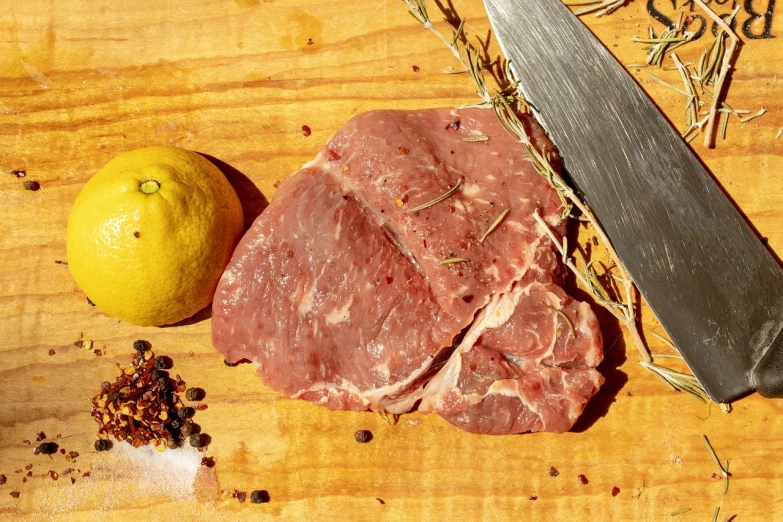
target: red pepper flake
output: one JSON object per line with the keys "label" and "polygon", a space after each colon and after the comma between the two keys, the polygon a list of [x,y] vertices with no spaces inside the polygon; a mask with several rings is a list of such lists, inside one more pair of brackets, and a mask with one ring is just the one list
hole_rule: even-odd
{"label": "red pepper flake", "polygon": [[408,148],[402,147],[398,147],[398,153],[401,155],[408,155],[410,151],[409,150]]}
{"label": "red pepper flake", "polygon": [[413,65],[412,68],[413,72],[417,73],[421,70],[420,69],[417,65]]}
{"label": "red pepper flake", "polygon": [[205,467],[210,468],[214,467],[215,465],[214,457],[203,457],[201,461],[201,465]]}
{"label": "red pepper flake", "polygon": [[74,342],[73,345],[78,348],[83,348],[84,344],[83,340],[78,340]]}
{"label": "red pepper flake", "polygon": [[583,485],[587,485],[589,482],[587,478],[584,474],[580,474],[578,477],[578,482]]}
{"label": "red pepper flake", "polygon": [[57,434],[56,434],[55,438],[57,439],[61,438],[61,434],[59,433]]}
{"label": "red pepper flake", "polygon": [[20,494],[21,493],[17,491],[13,491],[9,493],[12,497],[16,499],[19,498]]}
{"label": "red pepper flake", "polygon": [[460,119],[458,118],[446,125],[445,129],[448,130],[449,128],[453,130],[459,130],[461,123]]}
{"label": "red pepper flake", "polygon": [[71,482],[73,485],[76,481],[76,478],[72,477],[70,477]]}
{"label": "red pepper flake", "polygon": [[715,480],[720,480],[722,477],[716,473],[712,473],[711,478],[713,478]]}
{"label": "red pepper flake", "polygon": [[58,451],[63,455],[65,455],[66,451],[64,448],[62,448]]}
{"label": "red pepper flake", "polygon": [[36,441],[39,442],[47,438],[45,433],[42,431],[37,434]]}
{"label": "red pepper flake", "polygon": [[91,473],[91,472],[88,471],[88,472],[83,473],[82,477],[90,477]]}
{"label": "red pepper flake", "polygon": [[78,457],[79,455],[79,453],[75,451],[70,451],[68,454],[68,456],[72,459],[74,459]]}
{"label": "red pepper flake", "polygon": [[205,410],[209,407],[208,406],[207,404],[200,404],[195,407],[196,410],[201,411]]}
{"label": "red pepper flake", "polygon": [[529,500],[533,501],[537,500],[538,497],[533,495],[529,495],[528,498]]}
{"label": "red pepper flake", "polygon": [[48,355],[51,356],[55,355],[56,353],[54,349],[49,349],[48,351]]}
{"label": "red pepper flake", "polygon": [[32,469],[33,465],[31,463],[27,465],[23,468],[26,470],[28,470]]}
{"label": "red pepper flake", "polygon": [[236,499],[241,503],[245,502],[247,496],[246,492],[241,492],[237,490],[233,490],[232,497]]}
{"label": "red pepper flake", "polygon": [[560,473],[559,472],[555,467],[550,467],[549,474],[550,477],[555,477],[559,476]]}
{"label": "red pepper flake", "polygon": [[614,497],[616,497],[620,492],[621,491],[619,487],[615,486],[614,486],[611,491],[611,495]]}
{"label": "red pepper flake", "polygon": [[94,349],[93,351],[94,355],[98,356],[102,356],[103,355],[103,351],[100,349]]}
{"label": "red pepper flake", "polygon": [[57,260],[55,260],[54,263],[57,264],[64,265],[68,265],[67,261]]}
{"label": "red pepper flake", "polygon": [[22,481],[24,482],[22,483],[26,483],[27,481],[27,477],[23,477]]}
{"label": "red pepper flake", "polygon": [[301,127],[301,131],[304,137],[309,137],[311,134],[311,129],[308,125],[304,125]]}
{"label": "red pepper flake", "polygon": [[23,444],[30,445],[31,443],[31,441],[29,440],[23,440],[22,442]]}
{"label": "red pepper flake", "polygon": [[7,477],[4,475],[0,475],[0,485],[4,485],[7,481]]}
{"label": "red pepper flake", "polygon": [[28,477],[32,477],[33,475],[32,471],[27,471],[29,472],[25,475]]}
{"label": "red pepper flake", "polygon": [[21,469],[15,470],[15,473],[20,473],[24,470],[20,468]]}
{"label": "red pepper flake", "polygon": [[308,38],[307,43],[307,45],[313,45],[314,42],[313,42],[312,38]]}
{"label": "red pepper flake", "polygon": [[62,473],[63,476],[68,475],[74,471],[74,469],[69,467],[70,468],[65,469]]}
{"label": "red pepper flake", "polygon": [[384,500],[380,498],[376,498],[376,499],[381,505],[385,505],[385,501]]}
{"label": "red pepper flake", "polygon": [[138,231],[134,231],[133,234],[135,238],[140,238],[140,232]]}
{"label": "red pepper flake", "polygon": [[342,158],[341,157],[336,151],[335,151],[331,149],[328,149],[327,154],[327,161],[336,161]]}
{"label": "red pepper flake", "polygon": [[53,480],[58,480],[59,476],[59,474],[53,470],[50,470],[48,473],[49,477]]}

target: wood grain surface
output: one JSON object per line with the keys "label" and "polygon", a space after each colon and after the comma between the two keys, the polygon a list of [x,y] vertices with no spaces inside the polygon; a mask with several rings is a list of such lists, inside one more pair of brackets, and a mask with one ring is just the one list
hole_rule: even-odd
{"label": "wood grain surface", "polygon": [[[70,206],[86,180],[117,153],[146,145],[165,144],[196,150],[219,160],[238,188],[250,221],[274,194],[274,185],[309,160],[341,124],[357,112],[383,108],[411,109],[472,103],[476,100],[466,76],[443,74],[454,59],[438,40],[415,23],[399,0],[193,0],[186,2],[151,0],[9,0],[0,2],[0,410],[0,471],[8,480],[0,489],[0,518],[12,520],[590,520],[669,520],[674,511],[691,508],[676,520],[710,520],[716,507],[740,520],[783,520],[783,428],[781,402],[752,397],[736,402],[730,415],[669,390],[638,366],[639,357],[631,343],[618,342],[601,368],[608,381],[571,433],[496,437],[470,435],[433,416],[407,415],[391,426],[374,413],[337,412],[281,397],[264,387],[248,364],[229,369],[211,345],[208,312],[173,328],[140,328],[121,323],[90,307],[60,260],[65,260],[65,227]],[[189,384],[205,388],[209,407],[196,418],[213,439],[208,451],[217,464],[198,473],[193,495],[148,486],[155,474],[114,469],[113,453],[99,454],[92,448],[96,430],[88,402],[103,380],[113,379],[115,363],[127,363],[137,338],[149,339],[156,352],[172,356],[176,370]],[[730,84],[729,105],[754,112],[763,106],[768,113],[746,125],[732,119],[727,138],[708,151],[695,139],[694,149],[774,252],[783,250],[783,139],[774,139],[783,122],[780,72],[783,66],[783,13],[773,16],[768,40],[742,37],[744,43]],[[646,0],[633,0],[607,18],[582,17],[623,64],[643,61],[646,53],[630,39],[664,27],[649,16]],[[630,71],[682,131],[685,99],[649,79],[642,69]],[[489,25],[478,0],[454,0],[471,36],[487,36]],[[23,440],[34,440],[39,430],[80,456],[71,464],[61,454],[34,456]],[[730,460],[731,482],[726,494],[699,436],[708,434],[720,458]],[[267,489],[272,500],[266,504],[239,503],[230,492]],[[710,39],[709,34],[678,52],[684,61],[694,61]],[[72,345],[79,333],[107,351],[103,358]],[[773,0],[748,0],[737,17],[742,25],[748,8],[763,12]],[[352,434],[361,427],[375,434],[370,444],[356,444]],[[603,321],[606,339],[613,340],[618,325]],[[645,329],[657,329],[653,316],[642,308]],[[669,0],[652,2],[661,12],[674,13]],[[678,84],[677,71],[656,71],[661,77]],[[39,191],[24,191],[23,180],[39,181]],[[730,11],[729,3],[712,2],[720,14]],[[40,477],[51,469],[61,474],[59,481]],[[763,19],[749,25],[756,35],[763,31]],[[663,351],[661,343],[647,335],[654,350]],[[10,174],[15,169],[27,171],[24,180]],[[306,123],[313,131],[306,139],[300,129]],[[29,463],[34,476],[22,482]],[[68,466],[81,472],[62,476]]]}

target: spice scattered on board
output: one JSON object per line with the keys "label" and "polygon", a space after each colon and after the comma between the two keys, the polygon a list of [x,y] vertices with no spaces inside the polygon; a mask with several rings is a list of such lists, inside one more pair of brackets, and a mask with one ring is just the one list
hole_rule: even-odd
{"label": "spice scattered on board", "polygon": [[40,185],[39,182],[31,180],[26,180],[23,184],[24,189],[28,191],[36,191],[40,189]]}
{"label": "spice scattered on board", "polygon": [[619,487],[615,486],[614,486],[611,491],[611,495],[614,497],[616,497],[620,492],[621,491]]}
{"label": "spice scattered on board", "polygon": [[58,445],[53,442],[43,442],[33,450],[33,453],[37,455],[38,454],[50,455],[56,453],[58,449]]}
{"label": "spice scattered on board", "polygon": [[586,485],[590,482],[584,474],[581,474],[577,477],[579,484]]}
{"label": "spice scattered on board", "polygon": [[550,467],[549,474],[550,477],[555,477],[559,476],[560,473],[559,472],[555,467]]}
{"label": "spice scattered on board", "polygon": [[309,126],[305,125],[304,124],[301,128],[301,131],[304,137],[309,137],[311,134],[311,130]]}
{"label": "spice scattered on board", "polygon": [[126,441],[136,448],[152,443],[158,451],[179,446],[188,436],[191,447],[204,448],[208,443],[208,436],[199,434],[192,422],[184,422],[195,415],[195,408],[184,406],[179,394],[185,392],[186,385],[179,375],[172,379],[165,370],[173,367],[173,360],[164,356],[157,356],[151,351],[149,341],[138,340],[133,343],[135,351],[131,366],[123,368],[117,365],[117,376],[114,383],[105,382],[101,384],[101,391],[93,397],[92,416],[99,425],[98,436],[102,438],[96,442],[96,450],[105,452],[108,441],[101,442],[105,436],[121,441]]}
{"label": "spice scattered on board", "polygon": [[270,499],[269,493],[265,490],[256,490],[251,493],[250,499],[252,503],[269,503]]}
{"label": "spice scattered on board", "polygon": [[357,443],[366,443],[372,441],[372,433],[368,430],[358,430],[354,433],[354,437]]}

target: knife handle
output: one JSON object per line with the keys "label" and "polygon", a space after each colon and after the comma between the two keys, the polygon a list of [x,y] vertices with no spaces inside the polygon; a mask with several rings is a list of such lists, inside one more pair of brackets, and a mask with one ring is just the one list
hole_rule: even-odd
{"label": "knife handle", "polygon": [[758,393],[764,397],[769,398],[783,398],[783,331],[782,329],[753,370],[752,375],[752,381],[755,386]]}

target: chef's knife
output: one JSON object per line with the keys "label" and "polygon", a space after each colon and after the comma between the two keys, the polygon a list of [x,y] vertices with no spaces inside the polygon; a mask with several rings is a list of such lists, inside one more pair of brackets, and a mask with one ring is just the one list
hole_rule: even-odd
{"label": "chef's knife", "polygon": [[721,403],[755,390],[767,397],[783,397],[783,271],[681,137],[621,65],[560,0],[485,0],[486,8],[499,43],[537,117],[561,153],[564,167],[589,205],[643,296],[712,400]]}

